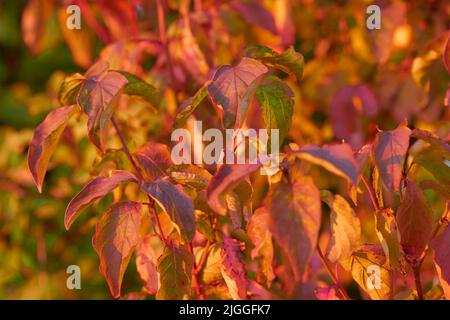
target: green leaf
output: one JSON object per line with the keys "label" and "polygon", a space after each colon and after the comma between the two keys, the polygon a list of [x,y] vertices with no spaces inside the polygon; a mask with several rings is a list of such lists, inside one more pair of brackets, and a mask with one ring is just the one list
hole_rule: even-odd
{"label": "green leaf", "polygon": [[191,253],[184,247],[177,248],[173,246],[168,245],[165,246],[163,254],[159,257],[158,262],[157,269],[160,276],[160,287],[156,295],[157,300],[180,300],[189,298],[191,289],[191,284],[192,270],[194,259]]}
{"label": "green leaf", "polygon": [[253,114],[254,109],[260,109],[262,114],[265,125],[268,130],[269,138],[271,129],[278,129],[279,133],[280,145],[283,141],[291,127],[294,101],[294,95],[290,87],[277,77],[272,75],[262,75],[253,82],[249,87],[240,104],[236,120],[236,126],[241,127],[245,122],[249,114]]}
{"label": "green leaf", "polygon": [[140,78],[130,73],[118,70],[113,72],[118,72],[126,78],[128,82],[124,85],[123,89],[123,93],[133,96],[137,96],[141,98],[150,104],[152,108],[150,110],[155,113],[157,112],[161,97],[160,98],[160,93],[156,88]]}
{"label": "green leaf", "polygon": [[246,55],[254,59],[262,61],[265,64],[271,67],[279,69],[288,74],[295,77],[299,82],[302,78],[304,66],[304,59],[302,55],[294,50],[292,46],[284,52],[280,54],[265,46],[256,45],[249,47],[246,51]]}
{"label": "green leaf", "polygon": [[202,211],[198,210],[195,210],[195,221],[197,230],[207,238],[210,242],[214,242],[215,240],[215,233],[211,225],[210,216],[206,213]]}
{"label": "green leaf", "polygon": [[77,98],[82,86],[86,80],[84,76],[78,73],[69,76],[65,78],[63,83],[60,88],[59,96],[59,100],[62,105],[72,105],[77,104]]}
{"label": "green leaf", "polygon": [[179,127],[183,126],[189,117],[203,101],[208,95],[208,91],[207,88],[210,82],[211,81],[207,81],[204,86],[199,89],[194,96],[189,98],[182,103],[176,116],[175,121],[175,127]]}
{"label": "green leaf", "polygon": [[107,281],[112,295],[116,298],[120,296],[121,286],[124,273],[127,267],[132,254],[136,247],[139,241],[139,232],[141,221],[141,204],[133,202],[121,202],[113,205],[107,209],[97,224],[95,233],[93,237],[93,246],[100,259],[100,270]]}

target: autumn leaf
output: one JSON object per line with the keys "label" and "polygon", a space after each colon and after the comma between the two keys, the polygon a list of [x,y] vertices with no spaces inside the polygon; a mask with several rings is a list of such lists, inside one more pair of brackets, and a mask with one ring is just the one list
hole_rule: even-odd
{"label": "autumn leaf", "polygon": [[158,259],[157,268],[160,278],[160,287],[156,295],[157,300],[179,300],[189,298],[191,290],[191,277],[194,258],[190,252],[184,247],[177,248],[170,245],[166,245],[162,254]]}
{"label": "autumn leaf", "polygon": [[216,284],[224,281],[222,274],[222,263],[221,252],[222,250],[220,241],[212,244],[209,249],[207,253],[207,257],[204,266],[202,270],[199,274],[201,281],[206,284]]}
{"label": "autumn leaf", "polygon": [[270,224],[270,229],[274,238],[283,249],[287,256],[295,276],[295,281],[303,281],[308,265],[310,259],[315,249],[319,232],[321,217],[321,213],[320,194],[311,177],[306,175],[298,175],[294,181],[289,182],[283,179],[277,184],[273,185],[268,195],[267,202],[267,209],[269,210],[271,219]]}
{"label": "autumn leaf", "polygon": [[381,247],[375,245],[365,244],[353,253],[349,260],[347,267],[351,273],[353,278],[364,291],[369,295],[372,300],[380,300],[389,299],[391,292],[391,274],[386,262],[386,258]]}
{"label": "autumn leaf", "polygon": [[267,287],[270,287],[272,281],[274,280],[275,276],[272,265],[273,263],[274,252],[272,240],[272,235],[269,229],[270,215],[269,211],[265,207],[261,207],[254,211],[247,225],[247,232],[255,247],[252,249],[251,254],[252,259],[259,257],[261,260],[260,265],[261,273],[263,276],[264,281],[259,281],[266,283]]}
{"label": "autumn leaf", "polygon": [[[272,75],[262,75],[252,82],[241,101],[236,117],[235,127],[242,127],[246,121],[252,123],[253,117],[248,117],[248,113],[254,116],[255,112],[261,112],[269,137],[271,136],[271,129],[279,129],[279,143],[281,144],[291,127],[292,115],[293,115],[294,95],[290,87],[278,78]],[[253,124],[251,127],[255,127]]]}
{"label": "autumn leaf", "polygon": [[102,62],[98,62],[99,65],[94,65],[86,74],[86,80],[80,90],[77,100],[78,104],[82,107],[84,112],[88,115],[88,126],[89,136],[93,143],[102,151],[104,151],[106,129],[113,112],[113,99],[128,82],[125,76],[115,71],[107,71],[108,65]]}
{"label": "autumn leaf", "polygon": [[442,233],[437,237],[431,241],[431,246],[434,251],[434,261],[441,285],[444,291],[445,297],[450,300],[450,249],[449,251],[450,243],[450,225],[447,225]]}
{"label": "autumn leaf", "polygon": [[246,55],[251,58],[258,60],[270,67],[278,69],[296,78],[299,83],[302,78],[303,74],[304,63],[304,59],[302,55],[294,50],[292,46],[284,52],[280,54],[265,46],[256,45],[249,47],[246,51]]}
{"label": "autumn leaf", "polygon": [[249,23],[253,24],[257,26],[265,29],[274,34],[277,32],[275,22],[273,15],[258,1],[252,0],[250,1],[231,1],[230,6],[234,9]]}
{"label": "autumn leaf", "polygon": [[337,290],[333,287],[329,287],[331,288],[319,288],[315,290],[315,294],[318,299],[321,300],[342,300],[337,296],[336,291]]}
{"label": "autumn leaf", "polygon": [[198,190],[206,189],[207,186],[212,177],[212,176],[207,170],[203,168],[198,166],[185,164],[177,165],[172,167],[167,170],[172,180],[180,184],[194,188]]}
{"label": "autumn leaf", "polygon": [[402,123],[396,129],[389,131],[383,131],[378,133],[373,143],[372,155],[385,187],[390,190],[398,192],[400,189],[400,184],[402,176],[402,171],[405,158],[408,149],[411,130],[406,125]]}
{"label": "autumn leaf", "polygon": [[221,252],[221,257],[222,261],[221,270],[222,275],[225,280],[231,296],[234,300],[239,300],[247,298],[247,290],[246,283],[247,279],[245,269],[243,264],[241,261],[241,255],[239,243],[235,240],[231,238],[226,238],[223,240],[223,244]]}
{"label": "autumn leaf", "polygon": [[350,145],[343,143],[341,144],[329,145],[325,145],[321,147],[311,144],[303,146],[300,150],[293,150],[292,155],[323,167],[329,171],[339,176],[356,185],[358,184],[359,170],[359,166],[354,156]]}
{"label": "autumn leaf", "polygon": [[139,242],[139,230],[141,222],[141,204],[133,202],[120,202],[113,205],[107,209],[97,224],[95,233],[92,240],[93,246],[100,259],[100,270],[107,281],[112,295],[116,298],[120,296],[122,280],[132,254]]}
{"label": "autumn leaf", "polygon": [[95,201],[103,197],[119,185],[128,181],[132,181],[137,182],[137,178],[131,173],[121,170],[113,170],[108,177],[103,176],[99,176],[95,178],[82,188],[69,203],[66,210],[64,220],[64,224],[67,230],[68,230],[74,221],[84,209]]}
{"label": "autumn leaf", "polygon": [[331,211],[330,215],[331,235],[332,235],[327,252],[327,256],[332,263],[349,258],[353,250],[354,249],[359,246],[361,239],[361,227],[359,219],[350,205],[344,198],[339,195],[333,195],[328,191],[321,192],[321,199],[329,206]]}
{"label": "autumn leaf", "polygon": [[144,283],[144,288],[148,294],[153,295],[157,292],[159,284],[159,279],[157,271],[157,258],[158,258],[151,245],[151,235],[148,235],[140,242],[137,248],[136,253],[136,268],[141,278]]}
{"label": "autumn leaf", "polygon": [[138,166],[141,170],[146,181],[152,181],[162,176],[166,176],[166,170],[173,165],[169,148],[163,144],[150,141],[138,147],[133,153],[133,158],[135,159]]}
{"label": "autumn leaf", "polygon": [[214,242],[215,240],[215,232],[211,225],[211,221],[210,216],[206,213],[202,211],[198,210],[195,210],[195,222],[197,231],[198,231],[206,237],[210,242]]}
{"label": "autumn leaf", "polygon": [[403,266],[403,252],[400,240],[401,237],[393,211],[389,208],[378,210],[375,214],[375,219],[376,233],[381,245],[387,259],[387,264],[393,268],[397,268],[401,269]]}
{"label": "autumn leaf", "polygon": [[28,150],[28,164],[29,168],[39,192],[42,192],[42,186],[45,176],[49,159],[55,150],[60,137],[66,126],[70,117],[76,113],[77,109],[73,104],[69,106],[61,107],[50,112],[41,124],[36,128]]}
{"label": "autumn leaf", "polygon": [[261,166],[257,164],[223,164],[218,170],[210,181],[207,188],[207,201],[209,206],[216,212],[221,215],[227,215],[227,207],[221,195],[230,190],[247,177],[258,169]]}
{"label": "autumn leaf", "polygon": [[226,128],[232,128],[235,124],[237,111],[245,93],[252,82],[260,75],[267,72],[268,70],[263,64],[256,60],[244,57],[237,66],[225,65],[221,66],[215,73],[210,84],[207,87],[208,93],[211,99],[217,108],[220,117],[223,123]]}
{"label": "autumn leaf", "polygon": [[210,82],[211,81],[207,81],[195,94],[195,95],[191,97],[186,100],[181,104],[175,119],[175,127],[179,127],[183,126],[189,117],[203,101],[208,95],[208,91],[207,88]]}
{"label": "autumn leaf", "polygon": [[425,248],[431,238],[433,223],[433,213],[431,208],[427,201],[425,195],[414,182],[409,179],[405,181],[405,188],[403,197],[397,212],[398,227],[401,235],[401,243],[406,254],[411,260],[419,257]]}
{"label": "autumn leaf", "polygon": [[128,72],[117,70],[113,71],[114,72],[118,72],[127,79],[127,83],[123,87],[123,93],[132,96],[136,96],[141,98],[145,101],[149,103],[151,107],[149,110],[155,114],[158,110],[159,105],[161,97],[159,92],[156,88],[140,78]]}
{"label": "autumn leaf", "polygon": [[141,189],[153,199],[170,218],[172,222],[176,224],[183,239],[188,242],[192,240],[195,232],[195,225],[194,206],[191,199],[183,190],[181,186],[175,185],[170,182],[160,178],[152,182],[145,182],[141,185]]}
{"label": "autumn leaf", "polygon": [[77,98],[82,86],[86,80],[84,76],[78,73],[75,73],[65,78],[63,83],[60,88],[59,95],[59,102],[63,105],[70,105],[77,104]]}

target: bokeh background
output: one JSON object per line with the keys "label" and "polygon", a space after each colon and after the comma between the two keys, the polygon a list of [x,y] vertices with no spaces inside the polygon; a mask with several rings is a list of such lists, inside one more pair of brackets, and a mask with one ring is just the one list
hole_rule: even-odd
{"label": "bokeh background", "polygon": [[[137,145],[155,137],[163,139],[171,130],[170,124],[180,101],[192,95],[219,65],[236,62],[247,45],[262,44],[280,51],[292,46],[303,54],[306,62],[303,81],[299,84],[289,83],[296,95],[295,114],[288,140],[299,144],[312,143],[322,144],[344,139],[356,149],[372,139],[378,128],[391,129],[406,118],[411,126],[436,132],[448,141],[450,132],[448,98],[449,76],[444,64],[443,54],[448,35],[450,5],[449,1],[371,1],[281,0],[243,1],[195,0],[187,4],[182,0],[164,1],[167,11],[167,37],[174,64],[177,94],[167,84],[170,80],[159,37],[155,1],[87,0],[59,1],[53,0],[0,0],[0,299],[110,299],[109,290],[98,269],[98,259],[90,243],[96,221],[114,195],[108,197],[86,211],[70,232],[65,230],[63,220],[65,208],[70,199],[92,175],[118,164],[124,158],[112,151],[103,162],[87,139],[85,119],[74,120],[64,133],[60,144],[51,160],[42,195],[35,188],[26,163],[27,149],[34,129],[49,111],[59,106],[58,97],[59,88],[65,76],[74,72],[83,72],[98,58],[108,60],[112,68],[123,69],[137,74],[164,91],[163,114],[154,116],[142,105],[136,103],[118,113],[119,121],[127,123],[126,136]],[[366,27],[366,7],[374,2],[382,9],[382,28],[370,32]],[[66,267],[73,264],[79,265],[82,273],[82,290],[66,289]],[[67,8],[72,3],[81,7],[82,29],[73,31],[66,29]],[[124,279],[123,292],[139,291],[142,285],[132,262]],[[430,189],[425,192],[435,212],[442,212],[444,202],[441,195]],[[433,266],[426,263],[423,268],[426,291],[436,282]],[[367,208],[358,213],[363,220],[363,230],[371,230],[372,220]],[[317,181],[320,188],[337,189],[335,180]],[[343,279],[353,296],[361,295],[356,286],[348,279]],[[418,180],[433,179],[425,170],[417,169]],[[377,242],[375,233],[367,231],[364,236],[367,241]],[[198,117],[214,117],[213,109]],[[110,148],[119,147],[118,142],[112,138]]]}

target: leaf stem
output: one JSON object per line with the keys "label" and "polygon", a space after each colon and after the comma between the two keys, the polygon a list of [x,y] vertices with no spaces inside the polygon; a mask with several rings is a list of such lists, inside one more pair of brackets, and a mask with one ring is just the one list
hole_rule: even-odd
{"label": "leaf stem", "polygon": [[412,262],[411,265],[413,270],[417,292],[419,300],[424,300],[423,288],[422,285],[420,275],[420,269],[421,263],[419,262]]}
{"label": "leaf stem", "polygon": [[159,218],[157,213],[154,207],[154,200],[150,198],[150,201],[152,202],[142,202],[142,204],[147,205],[150,209],[152,212],[157,224],[158,230],[162,240],[166,245],[167,243],[167,239],[164,234]]}
{"label": "leaf stem", "polygon": [[209,249],[211,245],[211,242],[208,240],[201,258],[198,265],[197,266],[194,271],[195,274],[199,274],[202,269],[204,265],[205,264]]}
{"label": "leaf stem", "polygon": [[327,271],[328,274],[332,280],[335,286],[341,295],[344,300],[350,300],[350,299],[345,290],[340,284],[339,281],[331,268],[328,263],[326,258],[323,254],[321,250],[319,245],[317,244],[316,248],[319,255],[324,266]]}
{"label": "leaf stem", "polygon": [[374,192],[371,186],[363,175],[361,175],[361,178],[368,192],[373,206],[376,211],[380,210],[378,204],[374,195]]}
{"label": "leaf stem", "polygon": [[144,179],[141,172],[139,168],[135,162],[128,148],[124,139],[121,131],[114,116],[112,116],[111,119],[113,125],[122,145],[122,147],[127,157],[131,163],[136,172],[137,176],[138,176],[139,180],[144,181]]}
{"label": "leaf stem", "polygon": [[[196,265],[195,260],[194,258],[193,270],[192,275],[192,284],[195,291],[198,299],[203,299],[203,295],[202,295],[199,283],[198,274],[196,271],[198,268]],[[189,252],[193,255],[194,255],[192,242],[189,242],[188,246]]]}

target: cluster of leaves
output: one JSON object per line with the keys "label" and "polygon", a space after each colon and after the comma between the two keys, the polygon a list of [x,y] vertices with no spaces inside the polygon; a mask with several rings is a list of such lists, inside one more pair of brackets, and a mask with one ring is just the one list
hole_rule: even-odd
{"label": "cluster of leaves", "polygon": [[[73,234],[72,224],[81,224],[82,233],[90,233],[95,223],[92,245],[99,258],[100,270],[108,285],[112,296],[132,299],[154,296],[158,299],[343,299],[360,298],[383,299],[450,299],[450,169],[448,90],[450,55],[448,33],[427,34],[426,26],[413,29],[414,17],[438,12],[445,5],[412,8],[400,1],[383,6],[384,29],[369,34],[364,28],[364,6],[327,3],[320,7],[307,1],[170,1],[99,1],[95,4],[79,0],[84,22],[82,30],[61,32],[76,64],[89,70],[64,76],[53,108],[35,130],[28,149],[27,163],[38,192],[50,193],[63,199],[72,196],[73,190],[61,194],[42,186],[47,172],[66,161],[76,172],[68,174],[70,183],[83,186],[67,205],[63,225]],[[279,129],[283,150],[278,173],[269,177],[260,175],[260,164],[178,165],[172,163],[170,133],[179,126],[193,132],[193,120],[202,120],[205,128],[254,128]],[[23,41],[36,55],[48,45],[53,12],[64,30],[64,3],[31,0],[25,8],[22,21]],[[136,269],[142,288],[121,290],[132,274]],[[94,34],[106,45],[94,64]],[[381,286],[373,288],[373,266],[380,270]],[[322,36],[339,24],[341,35]],[[60,139],[68,152],[58,157]],[[135,267],[125,273],[134,253]],[[412,34],[422,47],[411,47]],[[441,26],[438,18],[434,25],[437,31]]]}

